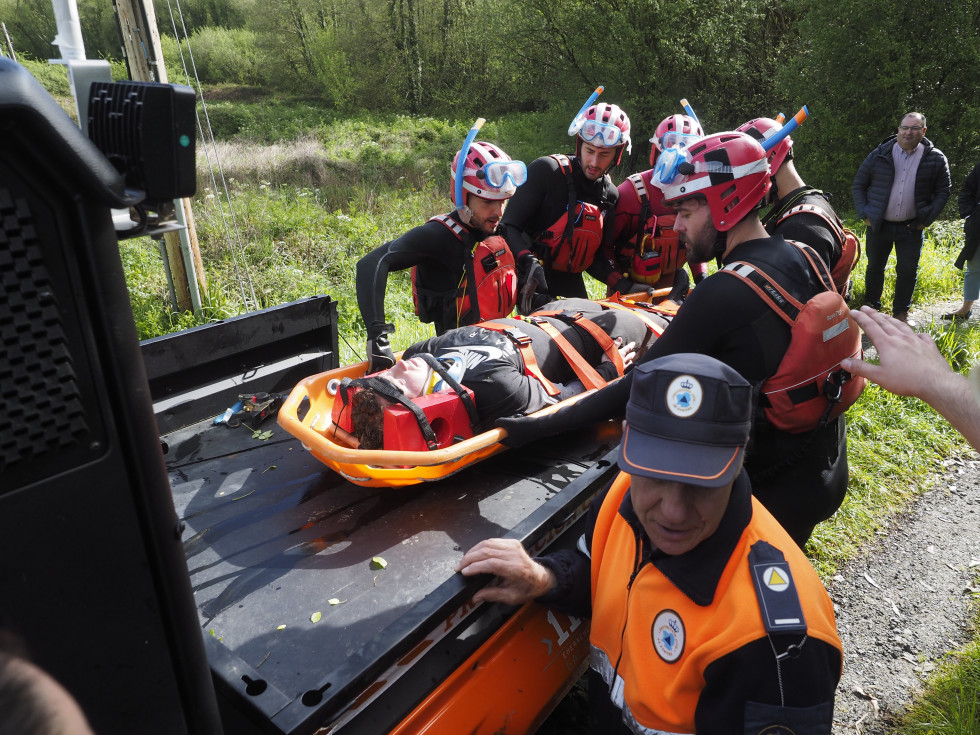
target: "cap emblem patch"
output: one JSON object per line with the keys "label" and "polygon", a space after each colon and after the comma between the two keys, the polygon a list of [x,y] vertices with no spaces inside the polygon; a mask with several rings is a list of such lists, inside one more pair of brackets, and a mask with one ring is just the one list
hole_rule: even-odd
{"label": "cap emblem patch", "polygon": [[668,387],[666,397],[668,410],[675,416],[682,418],[690,417],[697,413],[702,403],[703,393],[700,382],[691,375],[683,375],[674,379]]}

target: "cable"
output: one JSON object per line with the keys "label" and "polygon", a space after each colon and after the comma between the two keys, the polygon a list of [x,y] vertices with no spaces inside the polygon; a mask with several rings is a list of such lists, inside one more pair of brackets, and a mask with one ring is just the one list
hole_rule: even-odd
{"label": "cable", "polygon": [[[231,252],[236,277],[243,305],[246,312],[256,310],[258,303],[253,281],[247,267],[241,237],[230,194],[217,150],[212,127],[190,44],[187,30],[179,0],[174,0],[181,23],[182,35],[178,31],[171,0],[166,0],[185,78],[189,86],[193,86],[199,96],[204,117],[204,125],[202,125],[201,116],[195,111],[198,133],[203,145],[212,186],[216,193],[215,200],[225,233],[226,241]],[[190,84],[191,77],[181,44],[181,36],[186,44],[195,85]],[[219,189],[215,174],[216,168],[220,177],[224,200],[217,193]],[[228,214],[226,214],[222,201],[227,201]]]}

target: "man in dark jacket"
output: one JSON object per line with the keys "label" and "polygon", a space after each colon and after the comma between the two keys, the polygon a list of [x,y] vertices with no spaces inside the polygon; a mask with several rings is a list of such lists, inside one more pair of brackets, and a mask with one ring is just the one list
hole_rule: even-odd
{"label": "man in dark jacket", "polygon": [[903,117],[896,135],[890,136],[871,152],[860,166],[853,183],[852,193],[857,213],[868,226],[866,241],[867,264],[864,303],[880,310],[885,267],[893,246],[896,252],[896,281],[892,312],[895,317],[906,322],[916,282],[918,265],[923,241],[923,229],[938,218],[950,195],[951,181],[947,159],[926,136],[926,117],[920,112],[910,112]]}
{"label": "man in dark jacket", "polygon": [[980,163],[978,163],[966,178],[957,201],[959,216],[965,218],[964,227],[965,242],[954,264],[959,270],[965,267],[963,292],[964,296],[963,306],[956,311],[943,315],[944,320],[968,319],[971,315],[974,302],[980,297],[980,246],[980,219],[977,215],[980,207]]}

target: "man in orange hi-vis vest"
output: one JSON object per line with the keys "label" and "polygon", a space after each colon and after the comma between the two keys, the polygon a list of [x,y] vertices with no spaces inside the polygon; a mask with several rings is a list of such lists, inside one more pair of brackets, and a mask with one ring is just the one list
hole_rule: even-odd
{"label": "man in orange hi-vis vest", "polygon": [[592,504],[588,526],[576,548],[533,559],[516,540],[490,539],[467,551],[456,568],[465,575],[490,574],[497,578],[474,595],[474,600],[519,604],[533,600],[591,619],[590,691],[595,733],[828,733],[831,729],[835,689],[841,675],[842,655],[831,600],[804,553],[753,495],[742,464],[752,413],[752,388],[736,371],[709,356],[685,353],[654,359],[635,368],[619,461],[622,472]]}

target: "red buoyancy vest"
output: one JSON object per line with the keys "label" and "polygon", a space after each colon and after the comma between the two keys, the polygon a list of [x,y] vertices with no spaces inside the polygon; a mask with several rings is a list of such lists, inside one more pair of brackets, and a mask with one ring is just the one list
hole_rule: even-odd
{"label": "red buoyancy vest", "polygon": [[767,635],[748,559],[753,545],[763,539],[784,553],[805,617],[806,634],[841,650],[831,599],[807,559],[769,512],[752,497],[752,516],[724,569],[710,606],[697,605],[652,564],[646,562],[631,581],[638,553],[634,531],[618,511],[630,486],[630,475],[621,472],[610,488],[598,515],[591,546],[592,593],[591,666],[606,681],[612,701],[641,727],[631,728],[635,732],[695,733],[695,715],[709,665],[727,654]]}
{"label": "red buoyancy vest", "polygon": [[581,273],[591,265],[602,242],[604,213],[597,205],[585,202],[577,201],[571,164],[567,156],[557,154],[550,156],[557,161],[561,169],[565,174],[569,189],[569,202],[565,212],[558,220],[536,238],[541,247],[546,266],[558,271],[574,273]]}
{"label": "red buoyancy vest", "polygon": [[640,229],[632,239],[633,249],[625,248],[619,254],[630,263],[628,277],[635,282],[654,285],[664,276],[674,273],[686,263],[686,250],[680,246],[679,236],[674,231],[675,214],[656,215],[652,213],[648,194],[641,174],[633,174],[629,178],[640,202]]}
{"label": "red buoyancy vest", "polygon": [[826,289],[812,297],[804,304],[794,298],[754,264],[739,261],[726,265],[721,271],[738,277],[758,294],[791,328],[791,342],[775,373],[763,383],[760,399],[766,418],[775,428],[792,433],[801,433],[818,429],[841,414],[858,399],[866,384],[866,378],[852,376],[839,365],[845,357],[860,358],[863,354],[860,330],[850,317],[849,308],[841,295],[835,290],[826,264],[810,247],[794,241],[787,241],[799,248]]}
{"label": "red buoyancy vest", "polygon": [[[455,299],[456,326],[471,324],[481,320],[507,317],[514,309],[517,302],[517,271],[514,257],[504,238],[497,236],[490,236],[474,244],[465,260],[463,273],[458,287],[454,292],[442,293],[427,291],[418,284],[418,266],[411,268],[412,290],[415,313],[421,317],[425,317],[420,302],[423,295],[440,299]],[[433,216],[429,221],[437,221],[444,225],[464,244],[468,244],[471,239],[464,227],[446,214]],[[474,301],[477,305],[477,313],[471,313]]]}
{"label": "red buoyancy vest", "polygon": [[855,233],[844,225],[836,216],[832,217],[821,207],[811,204],[802,204],[791,208],[777,220],[776,225],[782,224],[787,218],[803,213],[816,215],[825,221],[835,236],[841,248],[841,255],[838,261],[831,271],[831,275],[836,291],[846,298],[849,292],[850,280],[850,275],[860,258],[861,252],[860,242]]}

